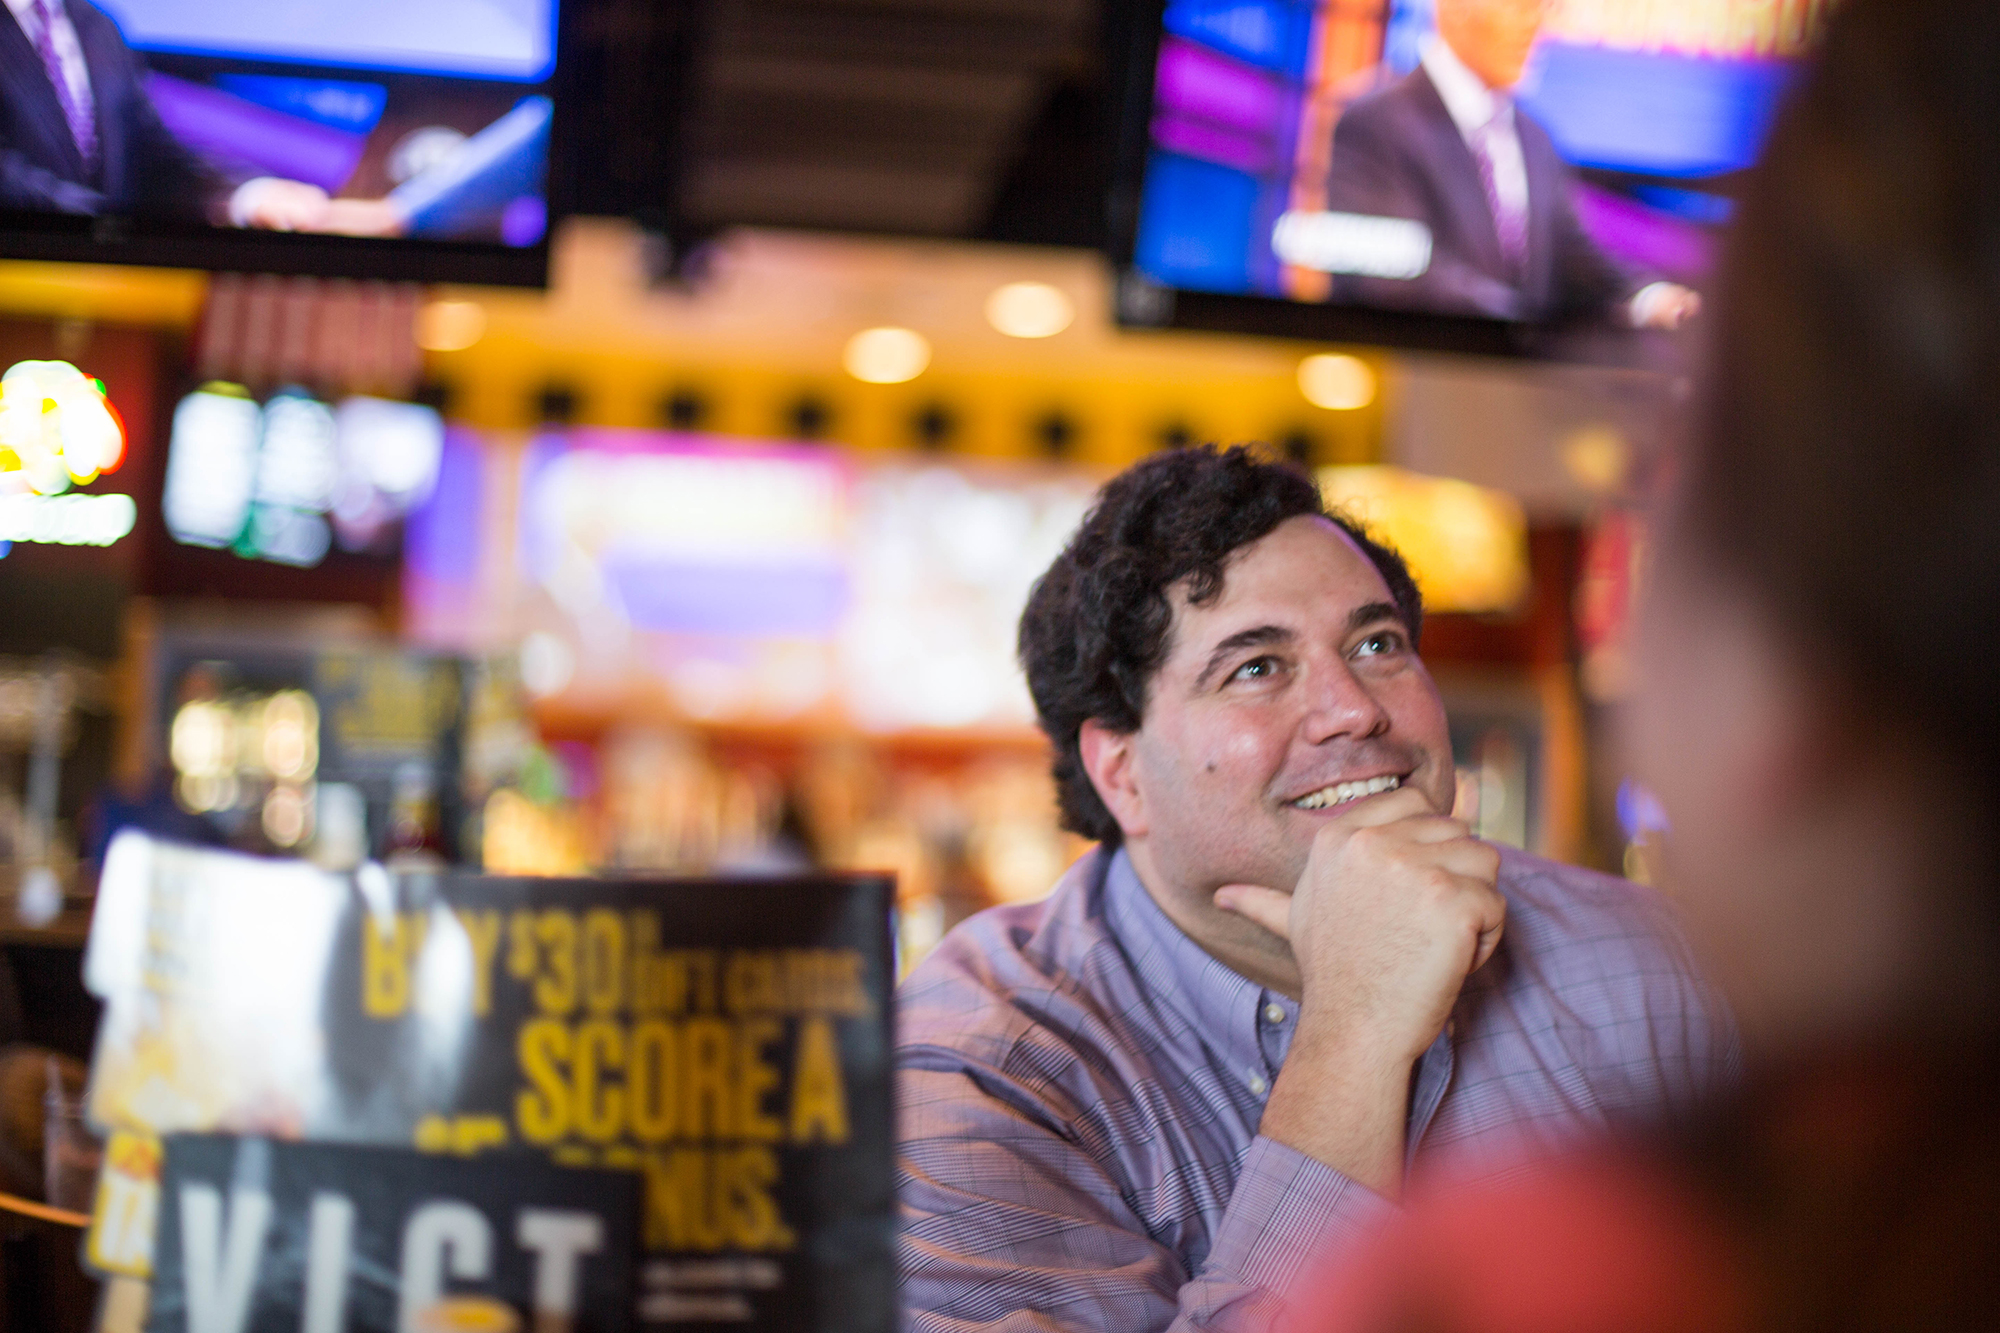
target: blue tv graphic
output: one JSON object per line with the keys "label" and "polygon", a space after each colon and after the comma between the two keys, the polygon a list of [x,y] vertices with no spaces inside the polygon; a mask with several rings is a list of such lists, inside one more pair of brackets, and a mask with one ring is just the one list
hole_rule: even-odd
{"label": "blue tv graphic", "polygon": [[1258,180],[1240,171],[1175,154],[1157,152],[1151,157],[1146,175],[1135,255],[1136,266],[1155,279],[1172,286],[1222,292],[1239,292],[1251,289],[1252,228],[1260,189]]}
{"label": "blue tv graphic", "polygon": [[215,77],[214,85],[231,94],[268,109],[310,120],[330,128],[363,135],[374,129],[387,104],[388,90],[379,84],[344,81],[226,73]]}
{"label": "blue tv graphic", "polygon": [[1298,79],[1303,78],[1309,53],[1314,7],[1310,0],[1177,0],[1166,9],[1163,22],[1167,32],[1199,42],[1242,61]]}
{"label": "blue tv graphic", "polygon": [[526,82],[544,81],[554,69],[556,42],[557,0],[310,0],[306,3],[274,3],[270,0],[96,0],[121,26],[128,42],[141,50]]}
{"label": "blue tv graphic", "polygon": [[1578,165],[1650,175],[1695,178],[1748,168],[1760,153],[1773,113],[1795,67],[1781,62],[1705,58],[1662,53],[1640,53],[1547,42],[1537,52],[1529,86],[1523,92],[1520,103],[1546,127],[1563,156]]}

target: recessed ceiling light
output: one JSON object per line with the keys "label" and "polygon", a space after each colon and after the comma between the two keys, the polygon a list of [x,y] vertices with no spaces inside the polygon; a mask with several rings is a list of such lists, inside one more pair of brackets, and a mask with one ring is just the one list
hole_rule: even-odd
{"label": "recessed ceiling light", "polygon": [[1071,324],[1075,314],[1074,305],[1066,293],[1051,284],[1032,281],[1021,281],[1003,285],[992,292],[985,305],[985,314],[991,326],[1004,335],[1020,338],[1045,338],[1061,332]]}
{"label": "recessed ceiling light", "polygon": [[487,320],[483,306],[471,301],[433,301],[421,307],[417,313],[414,332],[417,344],[426,351],[447,352],[466,349],[478,342],[485,332]]}
{"label": "recessed ceiling light", "polygon": [[842,361],[849,374],[864,382],[886,384],[906,382],[918,376],[928,365],[931,354],[930,344],[922,335],[910,329],[897,327],[878,327],[861,331],[849,339]]}
{"label": "recessed ceiling light", "polygon": [[1376,374],[1365,361],[1347,354],[1318,354],[1302,359],[1297,374],[1300,391],[1307,400],[1316,406],[1331,410],[1353,410],[1365,407],[1375,400],[1377,388]]}

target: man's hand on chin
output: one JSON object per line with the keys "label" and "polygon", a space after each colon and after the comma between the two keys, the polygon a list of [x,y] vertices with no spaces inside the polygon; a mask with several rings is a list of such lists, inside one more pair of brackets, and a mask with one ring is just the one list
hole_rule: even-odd
{"label": "man's hand on chin", "polygon": [[1501,936],[1506,905],[1496,886],[1500,855],[1460,822],[1437,814],[1422,790],[1408,786],[1361,801],[1319,831],[1304,874],[1291,894],[1260,886],[1230,885],[1216,891],[1215,902],[1290,941],[1302,983],[1298,1029],[1261,1121],[1260,1133],[1328,1164],[1388,1198],[1400,1193],[1410,1071],[1442,1030],[1466,978],[1490,957]]}

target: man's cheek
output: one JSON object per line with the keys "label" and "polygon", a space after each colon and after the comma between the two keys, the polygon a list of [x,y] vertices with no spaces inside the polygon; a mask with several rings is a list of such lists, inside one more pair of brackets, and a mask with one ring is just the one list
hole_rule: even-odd
{"label": "man's cheek", "polygon": [[1390,715],[1393,733],[1405,744],[1423,749],[1429,757],[1435,757],[1440,750],[1449,757],[1449,724],[1441,696],[1427,671],[1417,670],[1402,675],[1380,699],[1384,710]]}
{"label": "man's cheek", "polygon": [[1256,781],[1255,769],[1264,759],[1269,748],[1268,740],[1254,729],[1225,729],[1209,739],[1202,751],[1204,756],[1200,769],[1205,780],[1212,784],[1224,786]]}

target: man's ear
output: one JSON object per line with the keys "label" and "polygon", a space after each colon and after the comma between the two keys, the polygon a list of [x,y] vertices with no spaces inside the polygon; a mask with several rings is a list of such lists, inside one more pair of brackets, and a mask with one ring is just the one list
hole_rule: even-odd
{"label": "man's ear", "polygon": [[1115,731],[1095,719],[1088,719],[1081,725],[1078,738],[1081,761],[1095,789],[1127,840],[1145,835],[1148,825],[1143,797],[1136,783],[1134,746],[1137,734]]}

